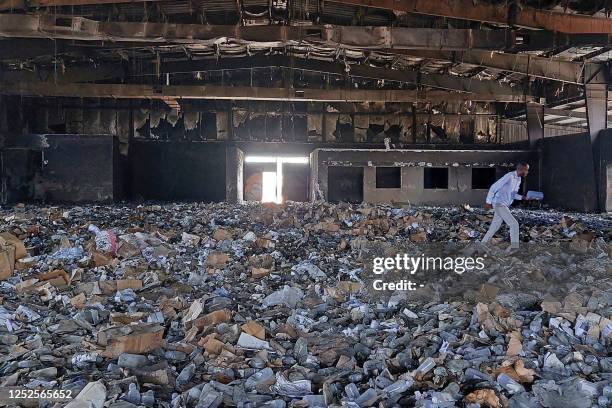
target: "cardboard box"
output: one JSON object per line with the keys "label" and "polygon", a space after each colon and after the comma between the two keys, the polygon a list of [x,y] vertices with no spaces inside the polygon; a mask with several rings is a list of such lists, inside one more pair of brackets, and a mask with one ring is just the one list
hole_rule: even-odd
{"label": "cardboard box", "polygon": [[5,242],[0,242],[0,280],[4,280],[9,279],[12,275],[14,270],[15,264],[15,251],[16,249],[14,245],[8,244],[4,241]]}
{"label": "cardboard box", "polygon": [[0,232],[0,237],[4,239],[6,242],[15,246],[15,260],[18,260],[27,257],[27,251],[24,244],[20,239],[8,232]]}

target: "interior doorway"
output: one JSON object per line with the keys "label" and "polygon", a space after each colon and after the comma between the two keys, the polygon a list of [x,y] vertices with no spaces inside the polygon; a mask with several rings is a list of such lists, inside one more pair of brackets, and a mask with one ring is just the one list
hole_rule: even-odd
{"label": "interior doorway", "polygon": [[262,177],[261,194],[262,194],[261,201],[264,202],[280,202],[277,192],[277,172],[272,172],[267,171],[262,173]]}
{"label": "interior doorway", "polygon": [[249,201],[281,203],[287,201],[308,201],[309,158],[297,156],[246,156],[244,162],[244,200]]}

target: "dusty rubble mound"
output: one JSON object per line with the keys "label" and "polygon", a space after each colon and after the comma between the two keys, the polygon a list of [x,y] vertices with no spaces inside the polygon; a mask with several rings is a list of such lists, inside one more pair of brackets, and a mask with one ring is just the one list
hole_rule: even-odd
{"label": "dusty rubble mound", "polygon": [[609,407],[612,400],[611,316],[612,306],[610,247],[611,221],[609,217],[517,210],[526,250],[507,256],[502,247],[476,248],[488,255],[488,273],[462,277],[463,284],[436,278],[419,291],[374,296],[367,286],[371,257],[432,244],[471,243],[484,235],[490,219],[483,211],[467,207],[450,209],[291,203],[284,205],[172,204],[142,206],[18,207],[1,211],[0,302],[0,386],[72,390],[75,397],[68,407],[308,407],[343,406],[349,407],[396,406],[439,407]]}

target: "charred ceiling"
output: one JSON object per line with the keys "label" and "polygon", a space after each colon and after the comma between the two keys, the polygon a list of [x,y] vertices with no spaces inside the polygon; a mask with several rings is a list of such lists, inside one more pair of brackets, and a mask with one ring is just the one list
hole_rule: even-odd
{"label": "charred ceiling", "polygon": [[[587,125],[584,108],[585,83],[591,80],[584,72],[602,71],[609,77],[612,57],[611,1],[559,1],[409,0],[191,0],[181,1],[131,0],[0,0],[0,80],[3,94],[34,98],[97,98],[171,101],[178,109],[200,99],[241,100],[380,102],[386,98],[387,102],[423,104],[450,101],[496,104],[495,114],[522,119],[525,101],[540,102],[559,115],[568,115],[570,124]],[[545,120],[563,124],[564,116],[548,116]]]}

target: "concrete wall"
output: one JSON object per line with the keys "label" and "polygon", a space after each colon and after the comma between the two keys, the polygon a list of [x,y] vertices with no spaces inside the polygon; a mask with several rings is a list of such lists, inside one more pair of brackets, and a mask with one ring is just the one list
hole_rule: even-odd
{"label": "concrete wall", "polygon": [[[2,203],[39,200],[50,202],[92,202],[115,201],[124,197],[136,199],[223,201],[240,202],[242,198],[244,149],[249,154],[308,154],[309,145],[293,146],[255,143],[237,147],[223,142],[131,141],[127,166],[125,173],[118,163],[117,139],[109,135],[30,135],[20,135],[19,144],[2,148],[1,157]],[[317,149],[311,153],[309,199],[320,198],[317,189],[328,199],[328,166],[363,167],[363,199],[367,202],[387,202],[442,205],[467,203],[478,205],[484,201],[487,189],[475,190],[471,188],[471,169],[475,167],[495,167],[498,178],[519,161],[528,161],[532,166],[526,188],[545,192],[545,203],[557,208],[586,211],[612,210],[612,130],[602,131],[596,145],[592,147],[588,135],[580,134],[543,139],[535,152],[516,150],[448,150],[414,149],[407,150]],[[376,166],[401,167],[401,189],[376,189]],[[445,167],[449,169],[448,189],[434,190],[423,188],[424,172],[426,167]],[[127,195],[122,194],[122,185],[128,180]]]}
{"label": "concrete wall", "polygon": [[2,149],[2,202],[7,203],[36,201],[76,203],[85,202],[110,202],[123,198],[117,139],[110,135],[45,134],[26,134],[16,138],[9,138],[10,143]]}
{"label": "concrete wall", "polygon": [[482,204],[486,195],[487,190],[471,190],[471,168],[465,167],[449,167],[448,182],[448,189],[424,189],[423,184],[425,167],[401,167],[401,189],[376,188],[376,167],[364,167],[364,201],[374,203],[402,202],[419,203],[437,205],[442,205],[450,203],[459,203]]}
{"label": "concrete wall", "polygon": [[586,132],[581,134],[569,135],[543,139],[540,143],[542,174],[542,190],[545,194],[546,202],[553,207],[562,209],[591,212],[597,211],[597,195],[593,149],[589,136]]}
{"label": "concrete wall", "polygon": [[42,156],[43,160],[39,181],[35,184],[34,199],[49,202],[110,202],[118,198],[117,194],[119,175],[117,171],[118,150],[116,140],[112,135],[98,135],[54,134],[41,136],[43,141]]}
{"label": "concrete wall", "polygon": [[[364,167],[364,201],[374,203],[405,203],[431,205],[464,204],[481,205],[486,197],[487,189],[472,190],[472,167],[496,167],[499,178],[519,161],[528,161],[533,167],[527,182],[529,189],[538,190],[538,164],[536,155],[532,152],[526,151],[436,150],[362,150],[318,149],[311,155],[312,169],[311,197],[315,197],[317,186],[326,198],[328,197],[328,166]],[[376,166],[393,167],[401,167],[401,188],[396,189],[376,188]],[[448,189],[424,189],[424,172],[426,167],[445,167],[449,169],[448,178]]]}
{"label": "concrete wall", "polygon": [[42,162],[41,157],[41,152],[26,148],[5,148],[0,153],[0,159],[1,165],[0,169],[1,189],[1,202],[4,204],[19,202],[26,202],[32,200],[34,195],[34,185],[37,174],[40,170]]}
{"label": "concrete wall", "polygon": [[38,201],[49,202],[111,202],[125,198],[140,199],[214,201],[242,202],[242,175],[244,155],[240,149],[219,143],[139,141],[131,143],[129,157],[125,158],[118,153],[118,139],[110,135],[35,135],[29,134],[19,139],[21,146],[5,147],[1,152],[0,178],[2,182],[1,197],[3,203]]}

